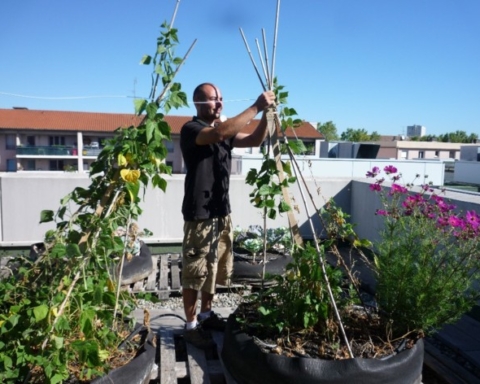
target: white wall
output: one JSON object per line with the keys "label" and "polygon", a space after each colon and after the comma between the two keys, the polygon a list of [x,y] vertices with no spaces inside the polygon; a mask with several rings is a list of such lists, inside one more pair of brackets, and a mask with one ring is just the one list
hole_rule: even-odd
{"label": "white wall", "polygon": [[[313,172],[321,172],[322,176],[311,177],[309,161],[298,161],[308,187],[296,185],[289,190],[302,237],[311,238],[312,234],[309,222],[310,216],[317,235],[321,236],[322,227],[316,213],[330,197],[334,197],[337,203],[346,212],[352,214],[352,222],[358,223],[357,230],[360,236],[373,239],[378,231],[378,221],[374,214],[378,204],[375,194],[370,191],[368,187],[373,180],[363,178],[364,174],[375,165],[382,168],[393,161],[364,160],[346,161],[340,159],[316,162]],[[88,187],[90,180],[86,174],[50,172],[0,173],[0,247],[27,246],[43,240],[46,230],[53,228],[53,224],[39,224],[40,212],[45,209],[56,211],[60,204],[60,200],[77,186]],[[142,205],[143,213],[138,221],[140,228],[147,228],[153,232],[153,237],[145,239],[147,243],[181,243],[183,231],[183,219],[181,213],[184,183],[184,175],[166,176],[168,184],[166,194],[160,190],[147,189]],[[263,220],[259,211],[251,205],[248,197],[253,188],[245,183],[245,176],[234,174],[231,178],[231,188],[230,193],[233,223],[244,228],[254,224],[263,225]],[[438,162],[399,161],[394,163],[404,175],[404,182],[412,182],[416,173],[428,173],[432,179],[443,179],[443,164]],[[475,209],[480,213],[480,196],[460,194],[448,192],[448,197],[458,198],[463,208]],[[267,227],[288,226],[288,215],[284,214],[273,221],[268,220]],[[303,202],[302,194],[307,202],[306,208]],[[440,168],[442,176],[436,174]]]}

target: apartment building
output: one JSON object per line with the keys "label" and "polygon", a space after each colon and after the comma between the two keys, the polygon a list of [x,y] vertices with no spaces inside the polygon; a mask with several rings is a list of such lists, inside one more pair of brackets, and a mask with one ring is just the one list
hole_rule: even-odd
{"label": "apartment building", "polygon": [[[113,136],[115,130],[120,127],[139,126],[143,117],[130,114],[83,112],[39,110],[31,110],[24,108],[13,109],[0,109],[0,172],[35,171],[73,171],[84,172],[88,171],[90,165],[96,158],[107,140]],[[190,120],[192,116],[166,116],[166,121],[170,124],[172,140],[166,143],[168,154],[166,161],[172,168],[174,173],[185,173],[184,165],[180,149],[179,138],[180,130],[184,123]],[[292,139],[297,138],[303,141],[307,147],[314,151],[316,147],[315,143],[324,138],[311,123],[304,122],[301,126],[293,130],[289,128],[285,131],[287,138]],[[234,150],[237,155],[255,152],[251,148]],[[248,133],[255,127],[258,120],[254,120],[243,130]]]}

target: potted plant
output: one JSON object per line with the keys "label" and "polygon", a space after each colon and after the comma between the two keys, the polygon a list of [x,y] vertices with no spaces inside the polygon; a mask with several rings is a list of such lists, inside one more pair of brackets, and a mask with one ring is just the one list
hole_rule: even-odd
{"label": "potted plant", "polygon": [[118,347],[132,330],[133,325],[129,315],[135,306],[135,297],[120,289],[121,282],[112,271],[117,265],[126,263],[125,258],[133,246],[128,235],[142,211],[140,206],[142,191],[149,184],[165,191],[167,183],[163,176],[172,172],[164,161],[168,152],[164,141],[170,139],[170,128],[161,112],[187,105],[186,96],[181,90],[180,84],[173,82],[175,67],[184,61],[174,56],[174,47],[178,41],[176,30],[164,22],[162,34],[157,40],[156,53],[153,57],[145,56],[141,63],[154,63],[154,85],[161,73],[164,90],[157,98],[153,88],[150,100],[135,100],[135,113],[142,116],[141,125],[117,128],[114,138],[108,141],[90,170],[91,185],[87,188],[77,187],[63,199],[57,211],[42,211],[40,223],[55,222],[54,229],[47,231],[43,243],[31,259],[25,258],[13,275],[0,281],[0,382],[5,383],[29,382],[54,384],[66,381],[87,382],[131,361],[139,352],[148,351],[152,365],[155,354],[154,341],[145,318],[144,328],[125,344],[127,348]]}
{"label": "potted plant", "polygon": [[[347,214],[330,199],[318,213],[325,231],[321,239],[314,238],[302,247],[294,246],[291,252],[293,259],[285,274],[276,277],[277,284],[257,293],[240,305],[228,320],[222,356],[227,369],[238,383],[261,383],[266,382],[339,383],[350,382],[373,383],[420,383],[423,363],[423,338],[448,323],[454,322],[474,305],[480,296],[472,284],[480,277],[479,241],[480,217],[476,212],[460,213],[426,182],[419,186],[400,183],[401,177],[393,165],[383,169],[392,184],[388,185],[376,167],[366,175],[377,179],[370,186],[372,193],[378,193],[380,208],[371,215],[384,219],[384,228],[375,242],[359,239]],[[374,290],[365,291],[352,270],[349,255],[339,245],[350,242],[352,251],[369,267],[375,279]],[[333,255],[336,262],[327,262],[327,255]]]}

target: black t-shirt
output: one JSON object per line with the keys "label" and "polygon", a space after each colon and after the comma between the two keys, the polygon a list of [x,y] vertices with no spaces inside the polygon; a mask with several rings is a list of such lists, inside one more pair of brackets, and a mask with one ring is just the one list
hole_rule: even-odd
{"label": "black t-shirt", "polygon": [[201,220],[225,216],[231,213],[229,198],[229,184],[231,168],[231,152],[233,145],[233,138],[214,144],[200,146],[195,143],[197,135],[206,125],[200,120],[194,118],[182,127],[180,134],[180,146],[187,170],[185,181],[185,193],[182,206],[182,212],[185,221]]}

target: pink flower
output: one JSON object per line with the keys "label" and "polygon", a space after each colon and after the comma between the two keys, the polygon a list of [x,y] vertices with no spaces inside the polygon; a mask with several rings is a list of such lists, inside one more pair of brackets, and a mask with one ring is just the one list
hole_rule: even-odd
{"label": "pink flower", "polygon": [[386,174],[393,174],[397,173],[397,168],[391,165],[389,165],[385,167],[384,170]]}
{"label": "pink flower", "polygon": [[381,191],[381,187],[380,184],[376,183],[372,184],[370,184],[370,187],[369,185],[370,190],[375,191]]}
{"label": "pink flower", "polygon": [[462,227],[463,225],[464,224],[462,219],[454,215],[453,215],[448,218],[448,223],[453,227]]}
{"label": "pink flower", "polygon": [[375,167],[372,168],[372,170],[367,172],[366,176],[367,178],[371,178],[375,177],[379,174],[380,170],[380,168],[375,166]]}
{"label": "pink flower", "polygon": [[392,184],[389,194],[391,195],[396,194],[404,194],[408,193],[408,192],[407,188],[404,187],[394,183],[395,184]]}
{"label": "pink flower", "polygon": [[480,216],[474,211],[468,211],[466,212],[466,216],[465,218],[467,223],[475,230],[479,228],[480,224]]}
{"label": "pink flower", "polygon": [[377,215],[383,216],[387,216],[389,215],[387,211],[385,210],[377,209],[376,214]]}

